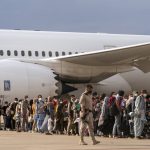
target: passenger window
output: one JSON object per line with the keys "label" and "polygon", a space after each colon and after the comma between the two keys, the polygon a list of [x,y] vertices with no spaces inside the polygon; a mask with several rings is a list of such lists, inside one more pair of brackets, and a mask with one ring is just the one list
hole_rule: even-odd
{"label": "passenger window", "polygon": [[30,51],[28,51],[28,56],[32,56],[32,52]]}
{"label": "passenger window", "polygon": [[52,53],[53,52],[49,51],[49,57],[52,57]]}
{"label": "passenger window", "polygon": [[73,54],[71,53],[73,52],[69,52],[69,55]]}
{"label": "passenger window", "polygon": [[3,50],[0,50],[0,55],[3,56],[4,54]]}
{"label": "passenger window", "polygon": [[25,56],[25,52],[23,51],[21,51],[21,56]]}
{"label": "passenger window", "polygon": [[10,56],[11,54],[10,50],[7,50],[7,56]]}
{"label": "passenger window", "polygon": [[3,50],[0,50],[0,55],[3,56],[4,54]]}
{"label": "passenger window", "polygon": [[18,51],[16,49],[14,52],[14,56],[18,56]]}
{"label": "passenger window", "polygon": [[42,51],[42,56],[45,57],[45,51]]}
{"label": "passenger window", "polygon": [[78,54],[78,52],[75,52],[75,54]]}
{"label": "passenger window", "polygon": [[35,51],[35,56],[38,57],[39,55],[38,51]]}
{"label": "passenger window", "polygon": [[65,56],[65,52],[62,52],[62,56]]}
{"label": "passenger window", "polygon": [[60,56],[59,55],[58,51],[55,52],[56,57]]}

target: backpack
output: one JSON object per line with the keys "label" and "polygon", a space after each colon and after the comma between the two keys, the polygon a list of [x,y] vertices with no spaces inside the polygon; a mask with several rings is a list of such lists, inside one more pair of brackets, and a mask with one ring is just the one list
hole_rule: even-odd
{"label": "backpack", "polygon": [[[110,97],[109,102],[109,112],[110,116],[115,116],[119,114],[119,111],[116,105],[116,98],[114,97]],[[114,99],[113,100],[113,98],[114,98]],[[110,104],[110,102],[111,102],[111,103]]]}

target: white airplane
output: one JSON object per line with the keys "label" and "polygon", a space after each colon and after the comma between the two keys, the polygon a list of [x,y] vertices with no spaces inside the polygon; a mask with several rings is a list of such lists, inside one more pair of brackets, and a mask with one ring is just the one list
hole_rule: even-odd
{"label": "white airplane", "polygon": [[145,88],[150,91],[150,73],[149,75],[150,67],[149,59],[150,53],[150,36],[138,35],[120,35],[114,34],[92,33],[75,33],[57,32],[35,31],[11,30],[0,30],[0,98],[9,101],[15,97],[22,98],[27,94],[31,98],[39,94],[43,94],[43,97],[60,95],[74,90],[77,88],[81,89],[87,83],[93,83],[95,86],[95,90],[108,93],[115,90],[122,89],[126,91],[135,90],[133,89],[139,90]]}

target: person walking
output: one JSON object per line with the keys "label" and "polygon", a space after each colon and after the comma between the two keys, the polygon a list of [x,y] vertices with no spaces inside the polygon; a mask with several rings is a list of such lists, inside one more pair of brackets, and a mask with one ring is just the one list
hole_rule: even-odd
{"label": "person walking", "polygon": [[84,94],[83,92],[80,98],[80,103],[81,107],[80,116],[81,120],[80,129],[80,144],[83,145],[87,145],[87,144],[84,140],[84,133],[86,128],[86,124],[88,126],[88,130],[92,140],[93,144],[94,145],[99,144],[97,143],[101,143],[95,139],[94,134],[93,118],[92,109],[93,111],[92,104],[92,91],[93,89],[92,84],[91,86],[90,84],[86,86]]}

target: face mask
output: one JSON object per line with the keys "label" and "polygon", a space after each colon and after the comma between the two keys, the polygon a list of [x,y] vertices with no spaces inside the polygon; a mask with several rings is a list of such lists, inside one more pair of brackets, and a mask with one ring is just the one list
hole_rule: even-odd
{"label": "face mask", "polygon": [[148,94],[143,94],[144,97],[148,96],[146,95]]}
{"label": "face mask", "polygon": [[42,100],[42,98],[39,98],[39,100]]}

